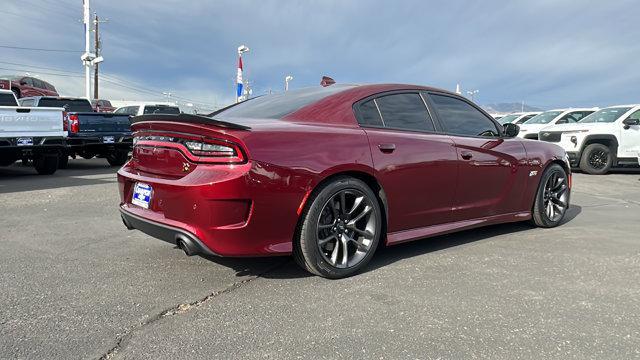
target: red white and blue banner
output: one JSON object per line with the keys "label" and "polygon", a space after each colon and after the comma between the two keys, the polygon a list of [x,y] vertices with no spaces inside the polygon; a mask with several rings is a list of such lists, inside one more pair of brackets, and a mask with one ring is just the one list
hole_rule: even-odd
{"label": "red white and blue banner", "polygon": [[237,85],[237,95],[238,101],[240,101],[243,94],[243,79],[242,75],[243,69],[242,58],[240,55],[239,58],[237,73],[237,81],[236,79]]}

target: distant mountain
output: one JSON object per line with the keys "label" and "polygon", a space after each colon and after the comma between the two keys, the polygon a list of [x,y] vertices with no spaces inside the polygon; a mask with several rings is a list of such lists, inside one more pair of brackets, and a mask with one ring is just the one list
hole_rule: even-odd
{"label": "distant mountain", "polygon": [[[482,106],[483,109],[489,113],[504,113],[519,112],[523,110],[522,103],[496,103],[494,104],[487,104]],[[524,112],[531,111],[542,111],[542,109],[524,104]]]}

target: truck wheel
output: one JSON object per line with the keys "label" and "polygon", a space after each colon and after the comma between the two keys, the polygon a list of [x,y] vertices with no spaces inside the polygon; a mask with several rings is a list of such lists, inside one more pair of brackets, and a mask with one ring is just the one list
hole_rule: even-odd
{"label": "truck wheel", "polygon": [[601,175],[608,173],[613,163],[613,156],[609,147],[605,145],[597,143],[588,145],[584,150],[580,162],[580,169],[588,174]]}
{"label": "truck wheel", "polygon": [[128,159],[128,151],[127,151],[118,150],[113,152],[106,155],[106,158],[108,162],[111,166],[121,166],[125,164]]}
{"label": "truck wheel", "polygon": [[58,164],[58,155],[40,155],[35,157],[33,161],[34,162],[34,166],[39,175],[48,175],[53,174],[57,170]]}
{"label": "truck wheel", "polygon": [[58,168],[61,169],[66,169],[68,166],[69,157],[67,153],[63,152],[64,153],[59,154],[58,163]]}

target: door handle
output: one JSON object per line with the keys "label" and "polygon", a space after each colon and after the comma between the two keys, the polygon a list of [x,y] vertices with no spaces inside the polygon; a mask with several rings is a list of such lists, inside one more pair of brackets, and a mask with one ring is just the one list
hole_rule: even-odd
{"label": "door handle", "polygon": [[461,153],[461,157],[466,160],[468,160],[472,158],[473,156],[471,152],[466,151],[462,151]]}
{"label": "door handle", "polygon": [[381,152],[386,153],[391,153],[396,149],[396,145],[391,143],[386,143],[384,144],[379,144],[378,147]]}

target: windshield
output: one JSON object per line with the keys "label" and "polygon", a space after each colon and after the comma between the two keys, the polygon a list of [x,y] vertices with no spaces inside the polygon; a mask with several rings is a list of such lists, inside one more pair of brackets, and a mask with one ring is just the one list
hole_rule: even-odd
{"label": "windshield", "polygon": [[609,123],[614,122],[621,116],[631,109],[631,107],[617,107],[615,108],[608,108],[602,109],[591,114],[579,121],[579,123]]}
{"label": "windshield", "polygon": [[94,112],[89,101],[85,99],[79,99],[51,98],[41,98],[38,103],[38,107],[54,107],[65,108],[65,111],[70,112]]}
{"label": "windshield", "polygon": [[284,93],[262,96],[245,101],[221,110],[212,114],[216,119],[233,118],[260,118],[279,119],[305,106],[318,101],[325,97],[348,89],[351,86],[339,85],[334,85],[327,87],[316,87],[290,91]]}
{"label": "windshield", "polygon": [[511,123],[517,118],[521,115],[518,114],[509,114],[511,115],[507,115],[497,120],[501,125],[503,125],[507,123]]}
{"label": "windshield", "polygon": [[170,106],[157,105],[155,106],[148,105],[144,107],[144,114],[180,114],[180,110],[178,107]]}
{"label": "windshield", "polygon": [[11,93],[0,93],[0,106],[19,106],[16,102],[15,96]]}
{"label": "windshield", "polygon": [[533,117],[524,123],[525,124],[547,124],[549,123],[555,118],[563,112],[561,111],[547,111]]}

